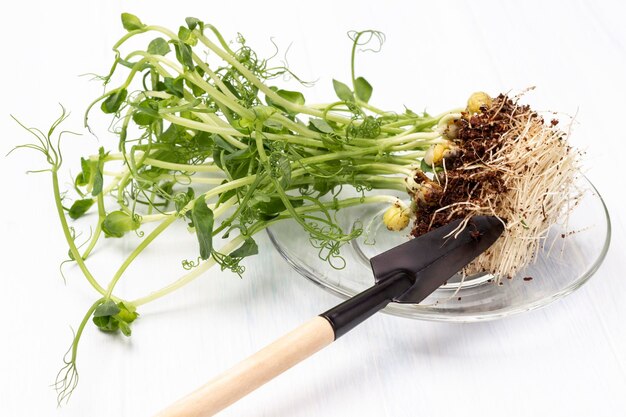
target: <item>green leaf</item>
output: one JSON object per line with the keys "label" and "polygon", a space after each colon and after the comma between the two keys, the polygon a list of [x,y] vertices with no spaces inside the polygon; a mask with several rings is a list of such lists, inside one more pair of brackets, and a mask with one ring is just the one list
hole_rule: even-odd
{"label": "green leaf", "polygon": [[[278,216],[282,212],[286,210],[286,207],[283,201],[278,197],[272,197],[269,201],[265,202],[261,202],[257,203],[254,207],[257,211],[258,216],[262,220],[269,220]],[[303,205],[303,199],[291,199],[290,202],[294,208],[299,207]]]}
{"label": "green leaf", "polygon": [[199,28],[200,32],[202,32],[204,28],[204,23],[200,20],[194,17],[186,17],[185,20],[189,29],[189,30],[193,30],[197,27]]}
{"label": "green leaf", "polygon": [[214,145],[211,136],[208,132],[196,132],[192,137],[189,133],[185,132],[189,137],[190,135],[189,141],[200,157],[201,156],[208,157],[213,149]]}
{"label": "green leaf", "polygon": [[138,219],[122,211],[113,211],[106,216],[102,223],[102,229],[106,237],[114,237],[118,238],[123,236],[127,232],[135,230],[139,228],[141,223]]}
{"label": "green leaf", "polygon": [[[239,91],[237,89],[230,81],[226,79],[222,79],[223,84],[224,84],[231,93],[239,99],[241,99],[241,95]],[[275,89],[275,87],[270,87],[270,89]],[[268,105],[273,105],[269,103],[268,103]]]}
{"label": "green leaf", "polygon": [[150,42],[146,51],[150,54],[157,55],[161,55],[163,56],[169,53],[171,49],[168,43],[164,38],[158,37]]}
{"label": "green leaf", "polygon": [[264,131],[263,129],[264,133],[266,131],[272,133],[280,133],[282,132],[284,128],[283,124],[277,121],[273,120],[265,120],[263,123]]}
{"label": "green leaf", "polygon": [[[162,181],[158,186],[163,194],[168,196],[172,196],[174,186],[178,183],[174,181]],[[152,167],[155,168],[157,167]]]}
{"label": "green leaf", "polygon": [[133,121],[139,126],[149,126],[152,122],[156,120],[156,118],[149,114],[141,112],[135,112],[132,116]]}
{"label": "green leaf", "polygon": [[367,103],[371,97],[373,89],[367,80],[362,77],[358,77],[355,81],[355,93],[357,97],[362,101]]}
{"label": "green leaf", "polygon": [[121,300],[117,305],[120,311],[116,314],[116,318],[127,323],[131,323],[140,315],[136,312],[136,308],[132,305]]}
{"label": "green leaf", "polygon": [[192,220],[196,233],[199,244],[200,254],[201,259],[205,260],[210,257],[212,250],[212,237],[214,218],[213,211],[208,208],[203,195],[195,201],[192,212]]}
{"label": "green leaf", "polygon": [[309,120],[310,125],[316,130],[322,133],[330,134],[334,132],[333,128],[325,121],[326,120],[313,118]]}
{"label": "green leaf", "polygon": [[[191,89],[194,96],[196,97],[200,97],[206,94],[206,91],[201,87],[197,85],[193,82],[189,80],[185,79],[185,84]],[[200,68],[201,67],[196,67],[196,68],[197,73]]]}
{"label": "green leaf", "polygon": [[345,84],[341,82],[334,79],[333,80],[333,85],[335,92],[340,100],[348,102],[354,101],[354,97],[352,92],[349,87]]}
{"label": "green leaf", "polygon": [[223,170],[224,166],[222,162],[222,156],[225,152],[217,147],[216,146],[213,150],[213,155],[212,155],[215,165],[219,167],[219,168]]}
{"label": "green leaf", "polygon": [[278,111],[274,107],[261,105],[257,105],[252,108],[253,112],[255,116],[254,123],[262,122],[261,123],[269,118]]}
{"label": "green leaf", "polygon": [[249,148],[244,149],[240,149],[234,152],[226,154],[223,158],[223,162],[244,161],[248,162],[254,155],[253,151]]}
{"label": "green leaf", "polygon": [[139,104],[136,108],[135,112],[132,114],[132,118],[135,123],[140,126],[147,126],[151,124],[159,118],[158,107],[158,103],[154,100],[150,99],[146,99]]}
{"label": "green leaf", "polygon": [[[272,197],[269,195],[265,194],[260,191],[258,191],[250,198],[253,200],[257,202],[270,203],[268,202],[272,201]],[[274,197],[274,199],[278,199],[282,204],[282,200],[278,197]]]}
{"label": "green leaf", "polygon": [[185,129],[173,123],[171,123],[168,128],[159,135],[159,141],[165,143],[174,145],[173,144],[180,140],[186,140],[186,134]]}
{"label": "green leaf", "polygon": [[96,196],[102,192],[103,182],[103,174],[102,172],[104,164],[104,159],[106,155],[103,147],[99,147],[99,156],[94,172],[92,195]]}
{"label": "green leaf", "polygon": [[69,216],[73,219],[77,219],[84,215],[94,203],[94,199],[81,199],[83,200],[78,200],[73,203],[68,212]]}
{"label": "green leaf", "polygon": [[177,60],[187,68],[187,69],[192,70],[194,69],[194,64],[192,54],[192,50],[190,46],[182,41],[175,41],[174,44],[176,56]]}
{"label": "green leaf", "polygon": [[[220,194],[217,202],[215,207],[217,207],[221,204],[227,201],[235,195],[237,194],[237,189],[231,189]],[[226,183],[226,179],[225,181],[222,183]]]}
{"label": "green leaf", "polygon": [[114,301],[110,300],[106,300],[105,302],[101,304],[95,309],[94,313],[94,317],[112,316],[118,314],[121,310]]}
{"label": "green leaf", "polygon": [[111,300],[108,300],[96,308],[94,312],[93,319],[94,324],[102,331],[107,332],[115,332],[119,330],[126,336],[131,336],[131,330],[130,325],[138,316],[135,310],[135,307],[122,301],[116,304]]}
{"label": "green leaf", "polygon": [[183,98],[184,94],[184,79],[180,77],[174,78],[169,77],[165,77],[163,81],[164,86],[166,91],[176,96],[176,97]]}
{"label": "green leaf", "polygon": [[127,13],[122,13],[121,18],[123,26],[127,31],[131,31],[141,29],[145,27],[146,25],[141,22],[139,18],[134,15]]}
{"label": "green leaf", "polygon": [[179,40],[183,42],[187,43],[186,41],[189,39],[192,34],[191,30],[186,27],[182,26],[180,26],[177,35]]}
{"label": "green leaf", "polygon": [[120,321],[118,322],[120,331],[127,337],[131,336],[132,332],[130,327],[127,323],[123,321]]}
{"label": "green leaf", "polygon": [[119,321],[111,316],[103,316],[97,317],[93,316],[93,322],[101,331],[108,332],[116,332],[119,328]]}
{"label": "green leaf", "polygon": [[174,200],[177,213],[178,212],[179,212],[191,201],[192,201],[195,196],[194,188],[188,187],[187,192],[183,193],[179,193],[174,196]]}
{"label": "green leaf", "polygon": [[329,179],[322,177],[318,177],[316,176],[314,180],[313,189],[319,193],[318,197],[320,197],[326,194],[333,189],[334,185],[333,184]]}
{"label": "green leaf", "polygon": [[124,102],[127,96],[127,89],[122,89],[116,91],[108,96],[101,104],[101,109],[104,113],[109,114],[116,113]]}
{"label": "green leaf", "polygon": [[241,246],[229,254],[230,257],[235,258],[243,258],[254,255],[258,254],[258,245],[251,237],[247,237]]}
{"label": "green leaf", "polygon": [[220,148],[230,153],[232,153],[236,151],[236,149],[229,143],[220,136],[216,134],[213,137],[214,142],[218,148]]}
{"label": "green leaf", "polygon": [[178,39],[188,45],[195,46],[197,43],[197,38],[193,32],[189,29],[187,27],[181,26],[178,32]]}
{"label": "green leaf", "polygon": [[92,172],[91,171],[91,164],[90,160],[81,157],[81,172],[76,176],[75,183],[76,186],[85,186],[89,184],[91,179]]}
{"label": "green leaf", "polygon": [[277,95],[278,95],[282,98],[295,104],[302,105],[306,104],[305,103],[305,98],[303,94],[299,92],[295,91],[283,90],[282,89],[276,91]]}
{"label": "green leaf", "polygon": [[443,167],[439,166],[435,166],[434,171],[433,171],[433,167],[429,165],[422,159],[420,163],[420,170],[424,172],[440,172],[443,171]]}
{"label": "green leaf", "polygon": [[[302,105],[306,102],[303,94],[297,91],[281,90],[274,86],[271,86],[270,89],[278,95],[284,99],[297,105]],[[295,115],[298,113],[290,110],[271,99],[268,95],[265,95],[265,100],[267,105],[281,110],[291,115]],[[236,95],[240,95],[237,92]]]}

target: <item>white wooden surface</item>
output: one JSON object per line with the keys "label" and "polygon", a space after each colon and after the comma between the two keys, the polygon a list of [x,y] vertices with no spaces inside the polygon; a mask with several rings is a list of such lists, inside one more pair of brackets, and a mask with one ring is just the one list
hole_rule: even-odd
{"label": "white wooden surface", "polygon": [[[176,27],[186,15],[194,15],[218,25],[231,38],[240,30],[260,52],[272,53],[268,38],[274,36],[282,51],[293,41],[288,58],[293,69],[307,79],[318,79],[317,86],[305,92],[314,101],[333,96],[330,79],[349,77],[347,29],[378,28],[387,34],[387,43],[382,53],[360,57],[360,71],[375,87],[373,100],[385,107],[443,110],[461,104],[474,89],[495,92],[538,87],[527,99],[536,107],[578,115],[572,142],[587,149],[585,168],[607,202],[613,220],[613,240],[607,259],[591,281],[574,294],[546,308],[499,321],[475,324],[452,324],[416,321],[378,315],[333,345],[225,411],[223,416],[528,416],[614,416],[626,414],[626,314],[624,174],[624,99],[626,92],[626,7],[622,1],[432,2],[243,2],[173,1],[98,2],[26,0],[6,3],[0,18],[2,45],[0,119],[2,128],[1,155],[27,138],[9,118],[9,112],[35,126],[45,126],[57,116],[57,101],[75,111],[67,126],[81,129],[80,110],[101,88],[78,74],[108,70],[111,44],[123,33],[118,21],[121,11],[132,11],[145,21]],[[264,236],[260,238],[261,255],[249,261],[244,280],[214,270],[173,296],[143,308],[131,339],[112,338],[88,326],[79,350],[80,384],[69,404],[57,410],[52,384],[74,328],[95,297],[76,271],[70,269],[66,286],[56,268],[67,252],[53,212],[48,176],[22,174],[39,165],[32,155],[22,153],[0,159],[2,202],[0,206],[0,287],[2,314],[0,341],[0,416],[148,416],[305,320],[339,301],[297,275],[283,262]],[[168,262],[177,262],[195,250],[193,243],[172,246],[169,253],[151,251],[119,289],[130,293],[142,291]],[[67,166],[76,171],[77,156],[99,146],[87,135],[67,151]],[[109,262],[101,262],[97,270],[106,271]]]}

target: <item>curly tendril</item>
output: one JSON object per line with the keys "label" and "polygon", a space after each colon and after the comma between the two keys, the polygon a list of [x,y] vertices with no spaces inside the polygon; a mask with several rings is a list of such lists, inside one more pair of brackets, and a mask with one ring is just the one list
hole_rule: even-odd
{"label": "curly tendril", "polygon": [[376,53],[380,52],[386,40],[386,36],[383,32],[375,30],[356,31],[352,30],[347,32],[348,38],[353,41],[354,45],[359,46],[363,46],[373,44],[371,48],[363,48],[359,51],[368,51]]}
{"label": "curly tendril", "polygon": [[216,251],[213,251],[212,254],[213,258],[220,267],[222,271],[229,270],[237,275],[241,278],[243,273],[245,272],[245,267],[239,264],[243,258],[237,258],[226,255]]}
{"label": "curly tendril", "polygon": [[201,262],[201,257],[198,257],[195,261],[193,260],[184,260],[181,262],[183,269],[188,270],[190,270],[195,268],[199,266]]}

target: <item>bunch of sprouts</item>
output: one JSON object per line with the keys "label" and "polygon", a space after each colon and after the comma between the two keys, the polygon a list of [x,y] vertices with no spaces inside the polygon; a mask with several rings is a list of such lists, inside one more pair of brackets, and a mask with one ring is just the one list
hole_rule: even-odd
{"label": "bunch of sprouts", "polygon": [[[137,17],[124,13],[121,20],[127,32],[114,46],[115,58],[109,73],[100,77],[107,90],[87,107],[84,124],[96,109],[111,117],[117,143],[107,145],[80,160],[80,169],[74,180],[73,201],[60,187],[58,176],[62,163],[58,126],[66,117],[65,111],[47,133],[27,128],[37,139],[36,145],[23,145],[45,154],[52,178],[53,194],[70,257],[96,292],[96,299],[79,324],[56,384],[60,402],[68,399],[78,380],[76,361],[79,341],[89,320],[103,331],[128,335],[141,307],[185,286],[217,265],[238,275],[245,273],[242,260],[259,252],[254,236],[276,222],[290,218],[306,233],[321,259],[336,267],[342,267],[341,246],[363,233],[359,226],[345,231],[335,222],[335,211],[363,204],[389,204],[391,208],[381,220],[392,230],[403,230],[413,218],[413,234],[418,235],[425,220],[431,227],[454,218],[486,213],[498,215],[508,225],[504,238],[472,268],[511,275],[529,260],[526,238],[543,234],[567,200],[567,173],[574,161],[546,149],[568,150],[561,133],[547,128],[528,109],[510,120],[509,131],[497,137],[501,144],[488,151],[488,160],[471,160],[462,134],[477,114],[491,114],[498,102],[485,95],[473,96],[467,109],[457,109],[434,116],[405,109],[401,112],[382,110],[369,103],[374,89],[366,79],[356,75],[355,54],[371,41],[382,45],[384,35],[375,31],[352,32],[351,75],[348,83],[332,80],[337,98],[329,104],[308,104],[300,91],[277,88],[272,81],[285,74],[297,79],[288,69],[259,58],[240,35],[230,44],[214,26],[191,17],[176,31],[142,23]],[[117,286],[135,259],[176,222],[186,222],[194,242],[188,260],[182,260],[181,275],[163,287],[132,300],[117,291]],[[487,170],[502,176],[507,193],[474,195],[446,204],[442,197],[451,193],[450,176],[458,169],[470,175]],[[142,238],[111,276],[103,276],[91,268],[89,261],[104,238],[122,239],[130,232]],[[87,242],[79,246],[71,220],[95,212],[94,230]],[[521,161],[533,160],[540,175],[530,175]],[[145,48],[126,51],[130,38],[144,42]],[[404,203],[408,190],[412,203]]]}

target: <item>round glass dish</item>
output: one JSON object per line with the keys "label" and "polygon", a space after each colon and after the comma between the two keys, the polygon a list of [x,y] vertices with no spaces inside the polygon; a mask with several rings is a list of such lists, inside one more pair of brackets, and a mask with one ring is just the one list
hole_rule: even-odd
{"label": "round glass dish", "polygon": [[[459,275],[452,278],[419,305],[391,303],[384,311],[391,314],[411,318],[440,321],[466,322],[495,319],[541,307],[574,291],[587,281],[600,266],[608,250],[611,232],[609,214],[596,188],[583,176],[579,181],[579,187],[584,190],[584,195],[579,204],[570,214],[566,225],[556,225],[552,227],[535,261],[512,279],[503,279],[499,285],[488,275],[468,277],[461,283]],[[335,217],[344,230],[349,230],[357,221],[364,225],[372,224],[367,231],[341,249],[341,255],[345,260],[345,267],[338,270],[319,258],[317,250],[312,246],[306,233],[293,232],[301,228],[293,221],[288,220],[276,223],[268,231],[269,237],[281,255],[301,275],[342,298],[350,297],[373,285],[374,281],[369,264],[369,258],[407,240],[406,234],[388,231],[382,224],[382,213],[389,205],[366,204],[340,210]]]}

